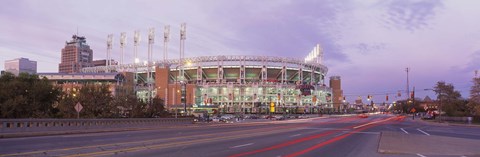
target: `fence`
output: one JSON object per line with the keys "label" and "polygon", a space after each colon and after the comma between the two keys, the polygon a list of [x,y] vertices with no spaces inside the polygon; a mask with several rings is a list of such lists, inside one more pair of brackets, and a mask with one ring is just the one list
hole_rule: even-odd
{"label": "fence", "polygon": [[127,128],[148,127],[152,127],[168,125],[189,124],[193,122],[192,118],[138,118],[131,118],[127,119],[0,119],[0,133],[25,132],[50,131],[80,130],[97,129],[104,129]]}

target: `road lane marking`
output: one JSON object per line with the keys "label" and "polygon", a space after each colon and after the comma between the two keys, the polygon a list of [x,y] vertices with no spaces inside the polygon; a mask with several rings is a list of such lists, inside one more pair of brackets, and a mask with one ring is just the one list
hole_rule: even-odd
{"label": "road lane marking", "polygon": [[[7,156],[17,156],[28,155],[41,154],[49,152],[50,153],[54,152],[67,151],[95,148],[104,147],[124,145],[131,144],[136,144],[134,145],[150,142],[158,142],[174,140],[194,138],[204,137],[206,138],[212,135],[220,135],[217,133],[211,133],[209,134],[191,135],[180,137],[165,138],[135,141],[112,143],[96,145],[92,145],[76,147],[59,148],[55,149],[43,150],[39,150],[27,152],[22,152],[10,154],[0,154],[0,157]],[[280,127],[264,128],[254,129],[250,129],[246,132],[257,132],[260,130],[268,130],[268,132],[273,133],[271,129],[286,129],[281,132],[290,131],[293,129],[287,129],[291,127],[283,126],[278,126]],[[327,124],[335,122],[351,121],[357,118],[340,118],[325,122],[315,123],[315,125],[320,124]],[[163,146],[159,145],[154,145],[154,148],[160,148],[158,149],[173,147],[180,145],[180,143],[174,143],[176,144],[171,144]],[[245,133],[245,130],[240,130],[236,131],[232,131],[223,133],[220,133],[226,135],[233,134],[238,132]],[[138,146],[130,149],[122,149],[118,151],[125,150],[132,150],[137,151],[139,150]],[[312,125],[312,124],[307,125],[303,124],[298,126],[300,127]],[[215,141],[213,140],[204,140],[203,142]],[[190,142],[188,144],[195,144],[195,142]],[[98,155],[98,152],[96,152],[95,155]],[[228,124],[226,127],[230,127]],[[230,139],[227,138],[223,140]],[[197,143],[201,141],[196,141]],[[238,126],[233,127],[239,127]],[[181,143],[184,144],[186,143]],[[146,146],[141,146],[144,147]]]}
{"label": "road lane marking", "polygon": [[402,128],[400,128],[404,133],[409,134],[407,131]]}
{"label": "road lane marking", "polygon": [[317,130],[341,130],[339,131],[351,130],[349,129],[334,128],[320,128],[308,127],[306,128],[302,128],[302,129]]}
{"label": "road lane marking", "polygon": [[426,132],[417,128],[417,130],[428,136],[429,136],[431,135]]}
{"label": "road lane marking", "polygon": [[248,144],[239,145],[231,147],[229,148],[233,149],[231,148],[236,148],[248,146],[253,144],[255,143],[246,143]]}
{"label": "road lane marking", "polygon": [[[85,149],[95,148],[106,147],[122,145],[135,144],[139,144],[151,142],[159,142],[166,141],[183,139],[198,138],[207,138],[211,136],[215,136],[219,135],[219,133],[206,133],[208,134],[192,135],[177,137],[166,138],[156,139],[146,140],[134,141],[124,142],[105,144],[96,145],[84,146],[76,147],[62,148],[46,150],[40,150],[27,152],[23,152],[10,154],[0,154],[0,157],[9,156],[23,156],[37,154],[42,154],[45,152],[52,152],[67,151]],[[273,128],[259,128],[261,129],[256,129],[242,130],[220,133],[221,136],[222,135],[228,136],[230,134],[241,133],[245,133],[271,130]],[[278,129],[287,128],[285,127],[272,127]]]}
{"label": "road lane marking", "polygon": [[363,134],[369,134],[378,135],[381,133],[379,132],[356,132],[348,131],[344,131],[344,133],[348,133]]}
{"label": "road lane marking", "polygon": [[416,155],[422,157],[427,157],[421,154],[417,153]]}
{"label": "road lane marking", "polygon": [[300,134],[294,134],[296,135],[292,135],[289,137],[294,137],[302,135]]}
{"label": "road lane marking", "polygon": [[133,152],[145,150],[157,149],[161,149],[181,146],[197,144],[227,140],[238,139],[249,137],[261,136],[266,135],[272,134],[293,131],[297,129],[291,128],[291,129],[279,130],[274,130],[266,132],[262,132],[250,134],[242,134],[238,135],[221,137],[215,138],[200,139],[196,140],[167,143],[153,145],[145,146],[138,146],[120,149],[109,150],[105,151],[100,151],[81,154],[74,154],[66,156],[67,157],[84,157],[99,156],[103,156],[112,155],[119,152]]}
{"label": "road lane marking", "polygon": [[[242,153],[231,155],[228,157],[238,157],[247,156],[277,149],[300,143],[307,141],[309,141],[323,137],[328,136],[332,134],[340,132],[340,130],[330,130],[330,131],[305,137],[294,140],[288,141],[270,146],[264,148]],[[358,129],[357,131],[359,131],[364,130],[375,126],[377,125],[374,125],[370,126]],[[356,125],[352,125],[350,126],[344,127],[341,129],[345,129],[354,127]],[[344,121],[344,122],[357,120],[359,118],[352,118],[352,119]],[[393,118],[388,118],[385,120],[390,120],[395,118],[397,117],[391,117]],[[341,135],[343,136],[335,137],[336,138],[340,138],[346,135]],[[381,120],[378,122],[386,122],[382,120]],[[376,124],[374,123],[369,123],[372,124]],[[351,134],[353,133],[348,133]]]}
{"label": "road lane marking", "polygon": [[363,127],[374,124],[384,122],[398,117],[392,117],[382,120],[375,121],[371,122],[361,125],[353,127],[353,129],[357,129],[358,128]]}
{"label": "road lane marking", "polygon": [[[317,144],[313,146],[308,148],[291,154],[285,155],[285,157],[296,157],[304,154],[309,152],[327,145],[332,143],[343,139],[351,135],[356,132],[360,132],[364,130],[372,128],[377,126],[382,125],[381,123],[379,124],[371,125],[369,126],[354,130],[351,132],[347,134],[345,134],[341,136],[335,137],[323,142]],[[390,121],[390,118],[389,119]]]}

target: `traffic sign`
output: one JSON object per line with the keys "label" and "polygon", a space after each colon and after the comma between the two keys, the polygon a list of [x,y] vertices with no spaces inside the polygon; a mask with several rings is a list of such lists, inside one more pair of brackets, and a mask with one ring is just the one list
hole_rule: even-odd
{"label": "traffic sign", "polygon": [[79,115],[80,111],[84,108],[83,107],[79,102],[74,106],[76,107],[74,107],[77,112],[77,119],[79,119]]}
{"label": "traffic sign", "polygon": [[75,106],[75,110],[78,112],[80,112],[83,108],[83,106],[78,102]]}
{"label": "traffic sign", "polygon": [[412,113],[416,112],[416,110],[417,109],[413,108],[409,111]]}

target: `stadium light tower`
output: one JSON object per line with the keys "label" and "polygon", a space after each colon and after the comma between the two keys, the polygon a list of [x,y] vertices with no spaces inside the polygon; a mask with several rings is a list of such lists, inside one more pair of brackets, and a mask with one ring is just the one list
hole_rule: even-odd
{"label": "stadium light tower", "polygon": [[168,47],[169,38],[170,30],[170,26],[168,25],[167,24],[164,28],[164,63],[166,66],[166,62],[168,58],[168,49],[167,45]]}
{"label": "stadium light tower", "polygon": [[137,89],[138,77],[137,67],[139,62],[138,53],[138,47],[140,40],[140,30],[139,32],[138,30],[134,32],[134,76],[135,74],[134,81],[134,90],[136,93]]}
{"label": "stadium light tower", "polygon": [[180,34],[180,63],[178,64],[182,65],[180,67],[180,80],[183,81],[184,79],[184,52],[186,36],[186,23],[182,23],[181,25]]}
{"label": "stadium light tower", "polygon": [[106,62],[107,71],[110,72],[111,60],[111,52],[113,44],[112,41],[113,43],[113,34],[109,34],[107,37],[107,47]]}
{"label": "stadium light tower", "polygon": [[124,48],[126,44],[126,37],[127,39],[126,34],[126,32],[122,32],[120,35],[120,40],[121,54],[120,65],[123,65],[124,63]]}
{"label": "stadium light tower", "polygon": [[153,80],[152,63],[152,59],[153,47],[155,35],[155,27],[154,29],[153,27],[149,29],[148,42],[148,53],[147,70],[147,76],[148,94],[149,101],[151,104],[152,98],[152,84]]}
{"label": "stadium light tower", "polygon": [[186,36],[186,23],[182,23],[181,25],[180,34],[180,64],[179,62],[180,68],[181,90],[182,90],[181,94],[182,94],[181,98],[183,106],[184,106],[184,114],[187,115],[188,115],[186,105],[185,99],[186,89],[186,82],[184,82],[184,52]]}

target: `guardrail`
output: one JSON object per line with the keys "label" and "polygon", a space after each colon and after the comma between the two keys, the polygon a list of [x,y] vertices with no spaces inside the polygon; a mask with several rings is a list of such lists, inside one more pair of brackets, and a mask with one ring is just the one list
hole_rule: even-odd
{"label": "guardrail", "polygon": [[186,124],[190,124],[193,122],[193,118],[130,118],[128,119],[0,119],[0,133],[24,132],[49,131],[81,130],[96,129],[104,129],[125,128],[152,127],[166,125]]}

